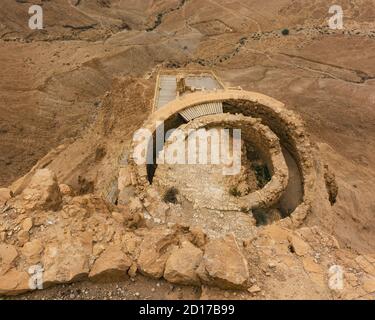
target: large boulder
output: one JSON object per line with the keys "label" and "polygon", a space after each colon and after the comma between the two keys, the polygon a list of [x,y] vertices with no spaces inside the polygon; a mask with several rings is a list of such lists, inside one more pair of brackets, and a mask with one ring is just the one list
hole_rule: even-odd
{"label": "large boulder", "polygon": [[23,191],[21,195],[21,200],[22,198],[24,208],[28,210],[33,210],[37,209],[46,210],[59,210],[62,200],[61,192],[58,184],[56,176],[53,172],[48,169],[41,169],[36,171],[29,184]]}
{"label": "large boulder", "polygon": [[19,294],[24,293],[31,290],[30,286],[29,285],[30,278],[29,274],[23,271],[17,271],[16,269],[12,269],[5,274],[1,276],[0,277],[0,295],[15,295]]}
{"label": "large boulder", "polygon": [[200,281],[197,275],[196,271],[201,261],[203,256],[203,252],[188,241],[184,241],[179,248],[174,249],[171,254],[167,261],[164,274],[164,278],[168,281],[172,283],[180,284],[185,285],[199,285]]}
{"label": "large boulder", "polygon": [[45,271],[43,277],[44,286],[48,286],[52,284],[63,283],[68,283],[84,279],[89,275],[89,260],[92,253],[92,240],[89,236],[85,237],[82,234],[82,237],[74,237],[68,236],[62,241],[55,241],[47,244],[45,248],[43,258],[42,260]]}
{"label": "large boulder", "polygon": [[174,246],[178,244],[178,240],[176,236],[176,232],[165,228],[154,228],[146,233],[141,244],[139,248],[139,256],[137,261],[140,272],[145,275],[154,278],[158,279],[162,277],[164,273],[165,265],[170,253]]}
{"label": "large boulder", "polygon": [[4,244],[0,244],[0,295],[14,295],[26,292],[30,290],[29,285],[29,275],[25,272],[16,270],[15,266],[19,255],[15,247],[11,245]]}
{"label": "large boulder", "polygon": [[239,289],[246,288],[249,276],[248,264],[240,249],[234,236],[235,235],[229,235],[223,238],[211,240],[207,243],[202,261],[197,271],[199,276],[203,282],[209,285],[213,285],[225,289]]}
{"label": "large boulder", "polygon": [[120,279],[125,277],[127,272],[132,264],[132,260],[123,252],[121,246],[117,245],[112,245],[105,250],[95,262],[90,272],[89,277],[94,280],[105,280]]}
{"label": "large boulder", "polygon": [[18,256],[18,253],[16,249],[17,248],[12,245],[2,244],[0,244],[0,276],[3,275],[11,269],[14,264],[15,261]]}

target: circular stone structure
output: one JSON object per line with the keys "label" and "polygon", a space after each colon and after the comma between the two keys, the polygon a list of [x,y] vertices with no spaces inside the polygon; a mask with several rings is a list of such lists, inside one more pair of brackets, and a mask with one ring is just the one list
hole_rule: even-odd
{"label": "circular stone structure", "polygon": [[[164,164],[158,165],[157,174],[158,175],[157,184],[165,187],[163,189],[172,188],[171,182],[175,183],[175,188],[181,191],[186,198],[198,207],[203,207],[214,210],[231,211],[247,211],[260,208],[269,208],[277,203],[285,189],[288,183],[288,169],[281,148],[278,137],[266,126],[262,124],[260,120],[240,115],[234,115],[225,113],[205,116],[196,119],[186,124],[179,127],[179,133],[183,135],[186,147],[188,144],[187,139],[198,130],[203,128],[208,130],[220,128],[225,129],[237,129],[241,130],[241,138],[244,143],[251,143],[260,154],[261,158],[265,160],[268,169],[272,177],[270,181],[261,189],[255,191],[243,196],[239,195],[237,196],[231,195],[229,191],[217,186],[210,188],[202,183],[201,188],[197,190],[191,191],[191,187],[183,188],[182,180],[186,183],[190,168],[198,166],[204,170],[209,170],[208,175],[212,175],[212,170],[215,165],[203,164],[180,164],[174,165]],[[163,151],[159,155],[159,159],[164,157],[165,151],[171,145],[175,143],[175,139],[170,139],[165,143]],[[182,166],[181,171],[185,175],[177,176],[173,176],[176,172],[171,169],[176,166]],[[217,145],[219,150],[224,148]],[[223,179],[223,174],[218,178]],[[210,200],[205,199],[205,194]],[[194,176],[189,179],[198,178]],[[239,171],[236,175],[240,175]]]}
{"label": "circular stone structure", "polygon": [[[301,118],[286,108],[284,104],[272,98],[262,94],[240,90],[219,90],[215,92],[197,92],[178,98],[151,115],[142,128],[147,129],[153,133],[153,138],[149,145],[154,146],[147,152],[156,160],[158,154],[163,148],[158,149],[155,138],[157,130],[162,125],[165,131],[186,126],[180,115],[181,111],[204,104],[221,102],[223,106],[224,116],[235,115],[242,115],[242,124],[246,123],[245,118],[251,118],[260,119],[262,125],[270,130],[266,135],[266,139],[258,133],[257,137],[263,139],[258,145],[267,158],[267,141],[267,136],[277,137],[282,149],[287,151],[296,165],[300,179],[302,194],[296,205],[284,215],[279,223],[291,227],[300,225],[310,211],[312,202],[314,198],[316,174],[314,169],[313,150]],[[137,195],[152,216],[154,215],[153,210],[149,209],[148,203],[160,202],[157,210],[164,205],[162,197],[153,186],[153,178],[158,165],[137,165],[135,160],[132,156],[137,144],[133,142],[130,152],[129,162]],[[285,189],[285,178],[289,177],[285,169],[285,160],[281,160],[278,153],[278,158],[274,163],[274,167],[270,166],[273,172],[273,178],[269,185],[257,193],[260,197],[250,194],[248,198],[241,199],[236,207],[241,206],[246,202],[246,208],[260,208],[273,205],[275,201]],[[219,119],[222,115],[211,115],[210,121],[216,122],[215,117]],[[253,119],[248,121],[249,127],[254,126]],[[199,118],[192,121],[198,123],[205,120]],[[269,192],[270,188],[275,192]]]}

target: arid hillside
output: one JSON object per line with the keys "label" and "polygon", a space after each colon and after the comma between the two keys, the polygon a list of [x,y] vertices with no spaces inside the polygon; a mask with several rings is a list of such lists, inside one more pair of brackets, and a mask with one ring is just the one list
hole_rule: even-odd
{"label": "arid hillside", "polygon": [[[0,187],[19,186],[19,179],[26,174],[38,163],[37,168],[49,168],[56,174],[59,183],[70,185],[77,194],[100,193],[109,185],[119,158],[130,143],[132,134],[152,112],[152,97],[158,70],[198,69],[214,71],[227,87],[239,87],[275,98],[300,115],[322,162],[327,163],[334,175],[339,189],[337,200],[329,214],[322,209],[307,217],[303,227],[310,228],[317,226],[336,239],[342,248],[356,255],[375,253],[375,199],[373,195],[375,179],[375,7],[372,0],[340,0],[344,13],[344,30],[331,30],[328,25],[330,2],[323,0],[203,0],[69,0],[33,1],[43,7],[44,30],[30,30],[28,26],[30,1],[2,0],[0,13]],[[329,297],[328,292],[316,292],[308,298]],[[288,297],[281,291],[271,293],[268,298]],[[185,297],[200,297],[190,290]]]}

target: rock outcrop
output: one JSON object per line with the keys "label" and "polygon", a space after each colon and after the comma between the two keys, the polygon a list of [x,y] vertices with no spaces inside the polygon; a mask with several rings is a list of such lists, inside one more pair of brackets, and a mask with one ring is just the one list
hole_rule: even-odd
{"label": "rock outcrop", "polygon": [[[134,202],[132,207],[121,206],[116,208],[95,195],[76,196],[63,192],[62,203],[57,182],[51,172],[37,172],[26,190],[26,194],[38,195],[29,198],[23,193],[8,200],[4,214],[0,215],[0,295],[15,295],[35,289],[35,274],[29,270],[39,270],[43,287],[89,279],[96,281],[115,281],[129,277],[135,280],[137,272],[155,279],[163,278],[176,285],[201,286],[205,295],[213,288],[239,290],[253,298],[263,295],[272,298],[288,298],[291,291],[292,297],[353,299],[373,297],[375,290],[375,256],[370,254],[358,256],[347,250],[341,249],[336,239],[317,227],[306,227],[294,230],[275,224],[260,228],[256,234],[248,239],[239,241],[233,234],[218,238],[209,237],[201,228],[178,224],[168,225],[144,224],[139,204]],[[332,280],[332,272],[343,272],[343,281],[338,288]],[[36,181],[42,181],[42,187],[35,185]]]}

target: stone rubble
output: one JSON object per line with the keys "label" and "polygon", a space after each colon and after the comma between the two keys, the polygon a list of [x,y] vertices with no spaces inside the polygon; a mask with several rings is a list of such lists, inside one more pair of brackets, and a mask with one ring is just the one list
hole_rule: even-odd
{"label": "stone rubble", "polygon": [[[375,255],[356,255],[339,247],[337,240],[317,227],[306,227],[294,230],[275,224],[259,228],[257,234],[244,241],[240,241],[232,234],[210,239],[200,228],[174,224],[168,226],[145,223],[143,208],[136,198],[128,200],[131,205],[114,207],[95,195],[75,196],[59,185],[53,173],[48,170],[37,171],[23,191],[17,195],[8,199],[6,205],[0,206],[0,210],[7,210],[0,215],[0,233],[2,237],[0,245],[0,295],[15,295],[31,291],[29,269],[39,265],[42,269],[43,287],[85,280],[110,282],[130,278],[133,282],[139,273],[155,279],[164,279],[175,285],[200,286],[206,291],[213,287],[232,290],[242,290],[252,297],[280,295],[283,287],[291,278],[297,284],[293,296],[303,295],[340,299],[374,298],[375,288]],[[342,266],[345,272],[343,289],[339,291],[329,286],[330,277],[329,270],[334,265]],[[28,236],[21,237],[21,232]]]}

